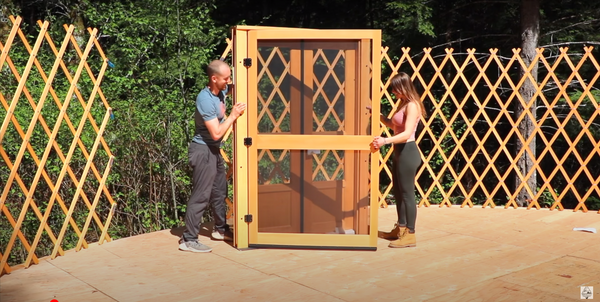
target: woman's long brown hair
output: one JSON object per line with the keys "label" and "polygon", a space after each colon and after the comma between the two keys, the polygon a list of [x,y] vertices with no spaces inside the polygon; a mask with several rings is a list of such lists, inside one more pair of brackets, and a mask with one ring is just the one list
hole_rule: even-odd
{"label": "woman's long brown hair", "polygon": [[406,106],[409,102],[413,102],[417,103],[420,108],[422,118],[427,116],[423,103],[420,99],[420,97],[416,90],[415,86],[410,78],[407,74],[403,72],[399,72],[398,74],[391,78],[391,85],[392,89],[401,93],[402,95],[397,110],[400,110]]}

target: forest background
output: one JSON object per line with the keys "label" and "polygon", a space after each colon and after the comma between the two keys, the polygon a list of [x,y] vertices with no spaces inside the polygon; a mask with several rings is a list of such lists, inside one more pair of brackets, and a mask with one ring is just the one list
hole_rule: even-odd
{"label": "forest background", "polygon": [[[75,35],[87,39],[87,27],[98,28],[99,41],[114,67],[108,70],[103,81],[102,90],[114,110],[114,118],[104,135],[116,159],[108,182],[110,191],[118,205],[109,232],[112,238],[125,237],[183,225],[186,204],[191,190],[190,171],[187,161],[187,147],[193,133],[194,102],[197,94],[206,84],[205,66],[210,61],[219,57],[227,45],[225,40],[230,34],[230,28],[236,24],[331,29],[382,29],[382,44],[389,47],[389,55],[397,60],[402,54],[401,47],[409,47],[417,54],[424,48],[432,48],[432,53],[444,54],[444,49],[453,48],[455,53],[464,53],[471,48],[483,51],[496,48],[499,54],[512,55],[513,48],[522,48],[528,40],[556,55],[559,47],[568,47],[577,52],[583,52],[583,46],[600,46],[600,2],[580,0],[515,0],[493,1],[458,0],[415,0],[397,1],[375,0],[263,0],[259,1],[241,0],[204,1],[178,0],[104,0],[100,1],[80,0],[2,0],[0,8],[0,37],[3,42],[10,29],[9,15],[20,16],[25,20],[22,28],[34,37],[38,31],[37,20],[50,20],[50,34],[54,37],[64,36],[63,24],[75,24]],[[17,253],[11,256],[11,263],[22,263]],[[590,202],[591,208],[600,208],[599,200]],[[10,229],[5,220],[0,218],[1,227]],[[592,77],[598,70],[590,70],[587,76]],[[382,110],[387,113],[391,109],[388,103]],[[383,70],[384,77],[389,76],[390,70]],[[0,172],[7,176],[5,165]],[[532,27],[536,36],[529,37]],[[599,95],[596,87],[593,95]],[[593,55],[598,58],[596,48]]]}

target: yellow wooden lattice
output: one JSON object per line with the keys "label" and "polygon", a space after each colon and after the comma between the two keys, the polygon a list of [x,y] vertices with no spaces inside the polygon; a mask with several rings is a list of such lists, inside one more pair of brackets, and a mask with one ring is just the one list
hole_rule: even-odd
{"label": "yellow wooden lattice", "polygon": [[[451,196],[464,196],[461,206],[473,207],[472,195],[478,190],[490,197],[482,205],[494,207],[499,201],[492,198],[500,192],[507,197],[505,208],[517,206],[516,199],[518,192],[524,189],[533,197],[527,208],[540,208],[539,200],[544,192],[548,192],[554,200],[550,208],[564,209],[561,201],[570,193],[579,201],[574,211],[582,210],[587,213],[586,200],[591,196],[600,196],[598,171],[591,171],[588,164],[599,159],[599,137],[591,129],[599,114],[599,103],[590,92],[599,77],[599,66],[592,54],[593,47],[585,47],[585,52],[576,66],[568,55],[566,48],[560,49],[560,55],[551,63],[543,55],[544,49],[538,49],[537,54],[530,65],[526,65],[520,55],[520,50],[515,49],[511,58],[502,60],[495,49],[491,49],[489,54],[477,55],[474,49],[467,50],[467,54],[455,55],[452,49],[446,49],[446,55],[441,59],[433,58],[430,49],[425,49],[419,62],[413,61],[409,48],[402,49],[402,55],[396,64],[390,59],[387,47],[383,49],[384,62],[392,71],[390,76],[401,70],[410,73],[414,81],[423,87],[422,99],[426,105],[432,108],[427,118],[422,120],[424,126],[416,141],[420,143],[430,139],[432,148],[423,158],[424,163],[418,172],[417,179],[428,175],[432,181],[427,187],[418,182],[417,190],[422,197],[420,205],[430,206],[429,198],[437,188],[442,196],[440,206],[452,206]],[[538,98],[538,106],[547,108],[541,116],[533,117],[531,111],[533,101],[528,102],[521,97],[519,90],[527,79],[535,83],[536,91],[532,99]],[[527,140],[516,128],[525,118],[536,121],[533,133]],[[535,160],[533,168],[525,173],[518,168],[516,160],[526,153]],[[565,130],[567,124],[575,119],[583,130],[572,140]],[[556,193],[551,183],[558,172],[568,184],[560,194]],[[543,171],[540,164],[548,153],[557,165],[550,173]],[[575,173],[571,173],[562,165],[570,156],[574,156],[580,164]],[[593,147],[590,154],[580,154],[577,145],[584,136]],[[587,106],[593,106],[594,112],[585,122],[578,110],[587,99]],[[549,138],[543,131],[544,122],[551,118],[558,130]],[[563,65],[568,65],[571,73],[567,79],[559,79],[554,70]],[[533,176],[536,172],[542,180],[539,189],[528,187],[526,180]],[[597,71],[592,79],[583,79],[579,72],[583,65]],[[553,100],[548,100],[545,91],[550,80],[557,88],[558,92]],[[559,146],[556,141],[561,136],[568,143],[568,150],[561,155],[556,152]],[[389,81],[382,81],[383,95],[393,106],[397,105],[388,92]],[[508,71],[516,68],[526,69],[525,77],[512,79]],[[565,102],[570,110],[566,116],[560,116],[556,109],[559,101]],[[511,110],[514,102],[520,102],[525,109],[520,116],[515,117]],[[509,145],[513,139],[521,140],[524,146],[516,155]],[[493,164],[500,156],[504,156],[512,164],[502,169]],[[589,189],[579,193],[573,183],[584,180],[589,183]],[[569,89],[582,89],[581,96],[573,103],[569,96]],[[482,157],[489,163],[485,169],[479,171],[473,163]],[[531,72],[536,62],[540,65],[540,79],[535,81]],[[537,155],[528,147],[533,137],[538,137]],[[426,67],[435,70],[433,78],[425,79],[422,71]],[[463,96],[456,96],[454,88],[461,84],[468,92]],[[437,121],[444,125],[442,133],[434,133],[432,126]],[[508,123],[511,129],[507,135],[501,133],[497,126]],[[437,154],[442,160],[441,167],[436,168],[430,163]],[[521,180],[515,190],[510,184],[512,173]],[[451,186],[444,188],[442,184],[443,177],[449,177],[455,180]],[[432,91],[435,84],[444,86],[444,92],[436,96]],[[476,181],[467,187],[463,181],[469,172]],[[469,117],[463,108],[475,104],[475,114]],[[466,125],[462,133],[456,133],[453,127],[457,122]],[[381,159],[383,170],[391,177],[390,171],[384,164],[388,159],[389,153]],[[444,151],[442,140],[450,140],[455,146]],[[476,130],[476,125],[488,124],[487,131]],[[454,111],[446,113],[442,109],[449,104],[453,105]],[[457,158],[463,159],[463,164],[458,167],[451,162]],[[391,190],[391,184],[381,194],[381,201]],[[497,147],[487,145],[493,138],[499,143]],[[498,180],[493,186],[488,185],[490,176]],[[482,87],[487,87],[488,93],[475,93]],[[488,75],[491,70],[499,76],[493,79]],[[467,76],[466,67],[477,70]],[[508,95],[501,96],[502,89],[509,91]],[[496,108],[489,108],[491,102],[495,102]],[[465,143],[467,139],[473,140],[470,144]]]}
{"label": "yellow wooden lattice", "polygon": [[[65,36],[58,50],[48,32],[49,22],[38,22],[40,30],[32,48],[21,29],[22,18],[11,17],[12,29],[4,43],[0,43],[0,70],[9,70],[17,84],[15,91],[0,90],[0,100],[4,109],[0,131],[0,154],[9,174],[2,177],[2,190],[0,202],[0,209],[12,227],[11,235],[0,254],[2,273],[10,273],[9,257],[18,243],[22,244],[19,251],[27,255],[24,267],[39,262],[37,249],[46,235],[51,240],[51,259],[63,254],[64,237],[77,238],[76,250],[88,247],[88,229],[93,228],[101,234],[90,237],[100,244],[111,239],[107,232],[116,205],[105,185],[114,159],[102,135],[113,112],[99,87],[109,62],[96,39],[97,29],[88,29],[90,36],[83,51],[79,46],[74,35],[74,26],[65,26]],[[37,220],[37,231],[26,233],[22,228],[27,216],[30,221],[32,214]],[[37,57],[54,57],[53,66],[44,66]],[[49,220],[61,219],[62,227],[53,230]],[[29,56],[25,65],[13,62],[13,58],[19,58]],[[100,60],[102,65],[94,72],[92,66],[98,66],[87,61]],[[104,113],[100,126],[96,122],[94,116]],[[26,171],[26,167],[36,166],[36,171]],[[7,137],[7,133],[17,133],[18,137]],[[60,209],[52,211],[56,202]],[[65,137],[72,140],[65,143]],[[48,102],[49,96],[54,103]],[[106,209],[99,213],[100,208]]]}

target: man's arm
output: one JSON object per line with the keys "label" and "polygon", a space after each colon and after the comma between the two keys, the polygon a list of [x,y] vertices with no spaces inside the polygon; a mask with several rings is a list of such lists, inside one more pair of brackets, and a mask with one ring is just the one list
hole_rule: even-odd
{"label": "man's arm", "polygon": [[242,115],[246,108],[246,104],[242,103],[236,103],[233,107],[230,115],[226,119],[223,123],[219,123],[218,118],[215,118],[204,122],[211,136],[215,141],[221,139],[234,122]]}

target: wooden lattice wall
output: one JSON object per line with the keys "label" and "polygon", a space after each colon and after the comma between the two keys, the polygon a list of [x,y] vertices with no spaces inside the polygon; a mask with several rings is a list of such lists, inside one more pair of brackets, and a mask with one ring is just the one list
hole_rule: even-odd
{"label": "wooden lattice wall", "polygon": [[[2,160],[0,167],[0,186],[2,190],[0,203],[2,235],[0,239],[2,273],[10,273],[9,258],[14,254],[26,255],[25,268],[40,261],[37,257],[50,255],[52,259],[64,253],[64,248],[86,249],[91,241],[101,243],[112,240],[107,232],[116,205],[105,184],[114,159],[103,136],[112,112],[99,86],[109,63],[96,39],[97,29],[88,29],[89,37],[85,38],[82,33],[76,33],[73,26],[64,26],[65,36],[57,46],[48,33],[49,22],[38,22],[39,32],[32,46],[22,30],[22,18],[9,17],[13,27],[7,37],[2,37],[0,62],[1,82],[9,84],[0,88],[0,100],[3,108],[0,112],[0,153]],[[8,91],[4,87],[18,87],[13,91]],[[83,49],[77,44],[84,42]]]}
{"label": "wooden lattice wall", "polygon": [[[465,53],[456,53],[451,49],[446,49],[445,54],[433,55],[430,48],[414,55],[409,48],[403,48],[398,56],[390,56],[388,47],[383,47],[382,52],[383,77],[381,83],[382,102],[390,104],[393,109],[387,113],[390,118],[398,104],[389,91],[389,78],[400,71],[408,72],[422,93],[421,98],[428,109],[428,116],[424,118],[417,140],[422,152],[423,164],[418,172],[417,190],[420,198],[419,206],[429,206],[434,203],[444,206],[455,204],[472,207],[476,204],[493,207],[502,203],[505,208],[518,207],[516,200],[518,192],[524,189],[531,195],[527,207],[564,209],[563,200],[577,201],[573,211],[588,211],[587,205],[596,202],[595,207],[600,207],[600,110],[597,80],[600,74],[600,68],[593,54],[593,47],[584,47],[583,53],[569,52],[567,48],[561,48],[557,54],[540,48],[530,65],[525,65],[517,48],[509,57],[498,54],[497,48],[485,53],[477,53],[475,49],[470,49]],[[527,79],[534,80],[531,71],[535,63],[539,66],[538,79],[535,83],[536,117],[531,114],[534,103],[521,97],[519,90]],[[383,147],[380,159],[380,177],[391,179],[390,160],[393,149]],[[521,135],[517,127],[525,118],[533,121],[534,129],[530,138]],[[527,153],[533,158],[533,169],[521,172],[516,161]],[[393,192],[391,183],[378,192],[381,206],[387,206],[387,201]],[[513,107],[518,101],[525,108],[520,116],[514,116]],[[530,188],[526,180],[536,176],[538,188]],[[521,140],[525,147],[516,153],[514,146],[515,140]],[[523,79],[517,75],[521,67],[528,71]],[[536,150],[531,150],[528,145],[536,138]],[[226,58],[231,48],[231,40],[228,47],[222,57]],[[382,135],[392,135],[384,125]],[[515,185],[515,175],[520,181]]]}
{"label": "wooden lattice wall", "polygon": [[[540,208],[540,201],[544,199],[546,207],[564,209],[562,202],[567,199],[576,200],[575,210],[589,211],[585,203],[600,202],[600,168],[600,110],[597,80],[600,75],[600,68],[593,54],[593,47],[585,47],[583,53],[568,53],[568,48],[561,48],[558,53],[551,54],[548,50],[540,49],[530,65],[525,64],[518,49],[514,49],[510,57],[502,57],[495,48],[488,53],[478,54],[475,49],[470,49],[464,54],[454,54],[452,49],[446,49],[446,54],[438,57],[431,54],[431,49],[425,49],[417,60],[410,56],[410,48],[403,48],[401,56],[395,63],[387,53],[388,49],[383,49],[384,64],[388,66],[392,74],[402,70],[412,75],[413,81],[421,86],[423,93],[421,98],[430,110],[428,117],[422,120],[424,126],[417,139],[421,147],[424,163],[418,173],[417,189],[422,198],[420,204],[428,206],[435,190],[440,193],[440,206],[455,204],[472,207],[474,202],[493,207],[498,203],[517,208],[516,196],[524,188],[531,196],[527,208]],[[527,78],[534,82],[536,103],[522,98],[519,91]],[[525,119],[533,120],[534,129],[530,137],[523,137],[518,130],[518,124]],[[533,170],[521,171],[517,165],[517,159],[527,153],[533,158]],[[397,105],[388,92],[389,81],[382,80],[382,94],[393,106]],[[521,115],[515,116],[513,107],[518,101],[524,109]],[[530,188],[527,183],[529,177],[537,177],[537,188]],[[531,71],[535,64],[539,65],[538,82],[534,80]],[[513,148],[515,139],[522,141],[524,146],[518,153]],[[518,77],[519,68],[527,70],[525,77]],[[536,137],[535,150],[529,149],[529,143]],[[383,154],[383,162],[388,161],[391,152]],[[382,197],[392,190],[390,185],[382,192]],[[520,181],[514,188],[514,174]],[[533,105],[538,116],[531,116]]]}

